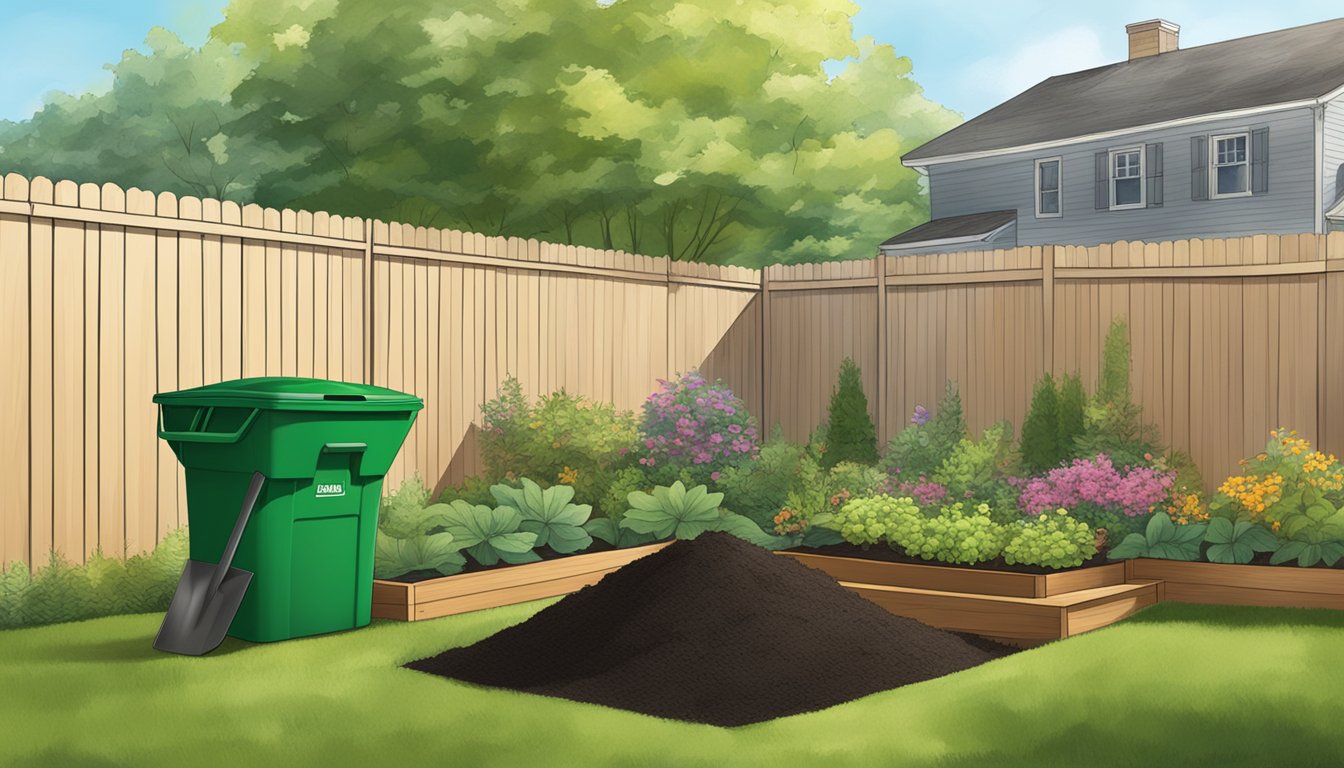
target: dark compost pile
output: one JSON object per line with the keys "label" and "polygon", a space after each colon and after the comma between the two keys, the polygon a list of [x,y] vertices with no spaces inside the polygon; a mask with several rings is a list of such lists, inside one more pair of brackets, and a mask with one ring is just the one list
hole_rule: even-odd
{"label": "dark compost pile", "polygon": [[672,719],[735,726],[824,708],[873,693],[960,671],[1014,651],[985,641],[976,641],[891,614],[840,586],[825,574],[723,533],[707,533],[692,541],[680,541],[628,565],[516,625],[474,644],[410,663],[408,668],[478,684],[600,704]]}

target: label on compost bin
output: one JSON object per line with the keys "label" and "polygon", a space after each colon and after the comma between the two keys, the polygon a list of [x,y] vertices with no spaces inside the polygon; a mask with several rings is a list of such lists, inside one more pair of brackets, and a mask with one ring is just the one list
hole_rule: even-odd
{"label": "label on compost bin", "polygon": [[316,489],[316,497],[320,498],[345,496],[345,491],[344,484],[340,483],[318,483]]}

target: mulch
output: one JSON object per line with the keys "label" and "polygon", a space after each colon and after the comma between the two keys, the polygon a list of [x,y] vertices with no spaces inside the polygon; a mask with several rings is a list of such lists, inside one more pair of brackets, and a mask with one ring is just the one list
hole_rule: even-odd
{"label": "mulch", "polygon": [[973,640],[892,614],[845,589],[823,573],[723,533],[707,533],[691,541],[680,541],[626,566],[516,625],[474,644],[407,664],[409,668],[476,684],[599,704],[666,718],[724,726],[736,726],[822,709],[873,693],[944,676],[1016,651],[978,638]]}

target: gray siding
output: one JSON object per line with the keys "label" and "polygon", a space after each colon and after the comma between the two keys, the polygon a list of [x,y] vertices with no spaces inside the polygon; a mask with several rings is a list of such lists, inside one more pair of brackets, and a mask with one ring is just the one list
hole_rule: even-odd
{"label": "gray siding", "polygon": [[[1275,233],[1286,234],[1314,231],[1314,127],[1311,109],[1300,108],[1235,120],[1224,120],[1033,152],[930,166],[931,218],[1002,209],[1018,209],[1017,242],[1023,246],[1052,243],[1090,245],[1119,240],[1162,240]],[[1191,201],[1191,136],[1251,129],[1269,127],[1269,192],[1265,195],[1203,201]],[[1095,209],[1094,156],[1099,151],[1148,143],[1164,144],[1164,203],[1163,207],[1113,211]],[[1062,218],[1036,219],[1034,207],[1034,159],[1057,156],[1062,158]]]}
{"label": "gray siding", "polygon": [[1344,192],[1344,97],[1338,97],[1326,103],[1324,115],[1323,190],[1323,203],[1326,210],[1330,209]]}
{"label": "gray siding", "polygon": [[1011,224],[996,236],[986,241],[974,243],[926,247],[900,248],[896,246],[885,246],[880,249],[884,255],[896,256],[913,255],[947,252],[968,252],[1015,248],[1018,244],[1016,236],[1016,224]]}

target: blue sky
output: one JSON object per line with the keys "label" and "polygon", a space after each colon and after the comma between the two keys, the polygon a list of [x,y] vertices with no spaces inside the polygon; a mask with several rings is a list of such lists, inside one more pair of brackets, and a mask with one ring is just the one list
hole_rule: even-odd
{"label": "blue sky", "polygon": [[[1161,16],[1181,25],[1182,48],[1332,18],[1344,14],[1340,6],[1328,2],[1241,0],[1135,0],[1120,5],[1033,0],[979,0],[958,2],[931,0],[857,0],[861,10],[856,20],[857,32],[891,44],[914,61],[914,75],[930,96],[970,118],[1051,75],[1080,70],[1125,58],[1124,24]],[[106,86],[109,77],[102,66],[118,59],[125,48],[141,47],[148,28],[159,25],[176,31],[189,42],[198,44],[222,15],[223,0],[0,0],[0,118],[25,119],[40,105],[43,93],[54,89],[75,92]]]}

